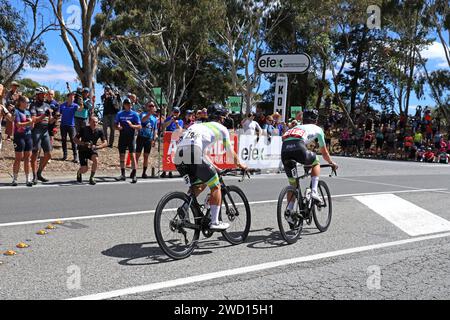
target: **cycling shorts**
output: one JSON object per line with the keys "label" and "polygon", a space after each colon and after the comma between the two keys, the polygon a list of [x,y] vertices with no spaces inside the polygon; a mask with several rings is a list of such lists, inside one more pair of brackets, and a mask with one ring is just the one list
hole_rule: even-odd
{"label": "cycling shorts", "polygon": [[292,170],[296,167],[296,163],[298,163],[309,166],[314,166],[320,164],[319,160],[317,156],[314,152],[310,151],[302,140],[289,140],[283,142],[281,154],[281,159],[287,176],[291,185],[295,185],[296,181],[297,180],[293,177]]}
{"label": "cycling shorts", "polygon": [[121,134],[119,137],[119,142],[118,147],[120,155],[121,154],[125,154],[127,150],[131,153],[135,153],[136,151],[136,140],[134,134],[133,135],[127,134]]}
{"label": "cycling shorts", "polygon": [[92,160],[93,155],[94,156],[98,156],[98,153],[94,151],[90,150],[80,150],[79,153],[79,158],[80,166],[83,167],[84,167],[88,165],[88,160]]}
{"label": "cycling shorts", "polygon": [[150,138],[142,137],[144,136],[139,136],[137,137],[136,146],[136,152],[140,154],[142,151],[143,149],[145,154],[150,154],[152,146],[152,141]]}
{"label": "cycling shorts", "polygon": [[33,145],[33,140],[31,135],[29,133],[28,135],[24,134],[16,133],[14,136],[14,144],[15,152],[28,152],[32,151]]}
{"label": "cycling shorts", "polygon": [[44,153],[50,153],[52,150],[52,146],[50,141],[50,137],[47,126],[44,128],[35,128],[32,133],[33,147],[33,153],[37,153],[41,148],[43,149]]}
{"label": "cycling shorts", "polygon": [[220,185],[219,177],[215,168],[208,160],[203,157],[203,151],[200,147],[193,145],[187,145],[177,148],[174,161],[177,169],[181,176],[185,176],[188,175],[190,180],[191,185],[207,184],[210,189],[212,189]]}

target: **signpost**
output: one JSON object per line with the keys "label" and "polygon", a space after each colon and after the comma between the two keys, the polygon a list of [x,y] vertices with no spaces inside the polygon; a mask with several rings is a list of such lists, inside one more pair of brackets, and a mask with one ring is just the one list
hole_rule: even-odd
{"label": "signpost", "polygon": [[299,54],[264,54],[258,59],[257,66],[258,70],[262,73],[273,73],[278,74],[275,89],[275,95],[274,112],[279,112],[285,119],[287,115],[286,111],[288,80],[288,74],[300,74],[305,73],[310,69],[312,60],[308,54],[303,53]]}
{"label": "signpost", "polygon": [[242,113],[243,97],[241,96],[229,96],[227,100],[227,105],[228,109],[232,112],[238,113]]}
{"label": "signpost", "polygon": [[303,108],[300,106],[291,106],[291,111],[290,109],[291,114],[291,118],[295,118],[296,117],[298,113],[303,111]]}

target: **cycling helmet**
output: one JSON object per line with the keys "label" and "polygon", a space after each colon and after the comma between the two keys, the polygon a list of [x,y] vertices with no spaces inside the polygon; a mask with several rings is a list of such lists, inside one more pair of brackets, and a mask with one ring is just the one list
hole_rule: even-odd
{"label": "cycling helmet", "polygon": [[308,109],[304,111],[303,116],[303,123],[307,124],[310,123],[315,123],[318,121],[319,115],[317,110],[313,109],[310,110]]}
{"label": "cycling helmet", "polygon": [[211,120],[216,120],[223,116],[227,116],[226,115],[228,112],[228,110],[222,105],[218,103],[213,103],[215,104],[211,104],[207,109],[208,118]]}
{"label": "cycling helmet", "polygon": [[42,94],[47,94],[48,92],[48,90],[44,87],[39,87],[35,89],[35,95]]}

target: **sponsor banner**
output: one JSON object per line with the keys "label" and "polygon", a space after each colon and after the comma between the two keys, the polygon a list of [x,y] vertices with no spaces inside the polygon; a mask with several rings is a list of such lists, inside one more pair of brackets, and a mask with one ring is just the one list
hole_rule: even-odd
{"label": "sponsor banner", "polygon": [[282,138],[279,136],[274,136],[270,137],[266,136],[260,136],[259,141],[255,135],[239,135],[239,154],[240,160],[251,168],[260,169],[278,169],[280,165],[281,159]]}
{"label": "sponsor banner", "polygon": [[[177,131],[173,132],[165,132],[164,137],[162,168],[163,171],[177,171],[173,160],[175,154],[177,141],[180,139],[182,133]],[[222,141],[218,141],[209,148],[205,153],[213,162],[217,166],[222,169],[234,168],[233,158],[230,156],[227,162],[227,155]],[[230,134],[232,146],[236,153],[238,152],[238,136],[234,134]]]}

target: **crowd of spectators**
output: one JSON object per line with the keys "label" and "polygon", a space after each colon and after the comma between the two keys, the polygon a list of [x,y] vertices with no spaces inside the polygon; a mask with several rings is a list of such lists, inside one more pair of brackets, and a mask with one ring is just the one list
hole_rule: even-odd
{"label": "crowd of spectators", "polygon": [[[152,101],[142,106],[135,95],[130,93],[123,101],[119,93],[107,85],[101,98],[103,108],[100,115],[96,112],[89,88],[79,88],[75,91],[66,93],[65,101],[55,101],[55,91],[42,87],[37,88],[34,97],[30,100],[21,93],[19,83],[12,81],[9,90],[0,85],[0,150],[3,140],[14,142],[15,156],[12,185],[16,187],[21,164],[23,162],[27,186],[34,186],[38,181],[49,182],[43,175],[47,164],[51,160],[55,134],[60,130],[63,154],[61,161],[68,161],[68,153],[67,136],[70,140],[73,157],[72,162],[81,164],[76,179],[82,183],[82,175],[88,171],[88,161],[92,161],[90,184],[96,184],[95,175],[98,164],[98,149],[114,148],[115,132],[119,132],[118,144],[121,174],[117,180],[126,181],[125,173],[127,154],[132,169],[130,177],[133,183],[137,183],[137,170],[140,157],[144,152],[142,178],[148,178],[147,172],[150,153],[157,140],[162,138],[162,133],[187,129],[194,124],[208,121],[207,109],[198,107],[193,110],[174,107],[166,118]],[[448,163],[450,150],[449,135],[442,132],[441,119],[432,117],[432,111],[428,108],[423,109],[419,105],[413,117],[398,116],[394,113],[372,111],[366,112],[355,112],[353,119],[355,127],[349,126],[341,113],[330,109],[321,110],[320,125],[324,128],[327,147],[334,155],[351,156],[358,156]],[[241,130],[246,134],[259,136],[266,135],[270,141],[272,136],[282,136],[287,130],[302,122],[302,111],[286,122],[279,113],[269,114],[258,108],[255,112],[245,114],[229,113],[223,124],[230,130]],[[1,137],[3,122],[6,136]],[[162,172],[162,177],[166,177],[166,172]]]}

